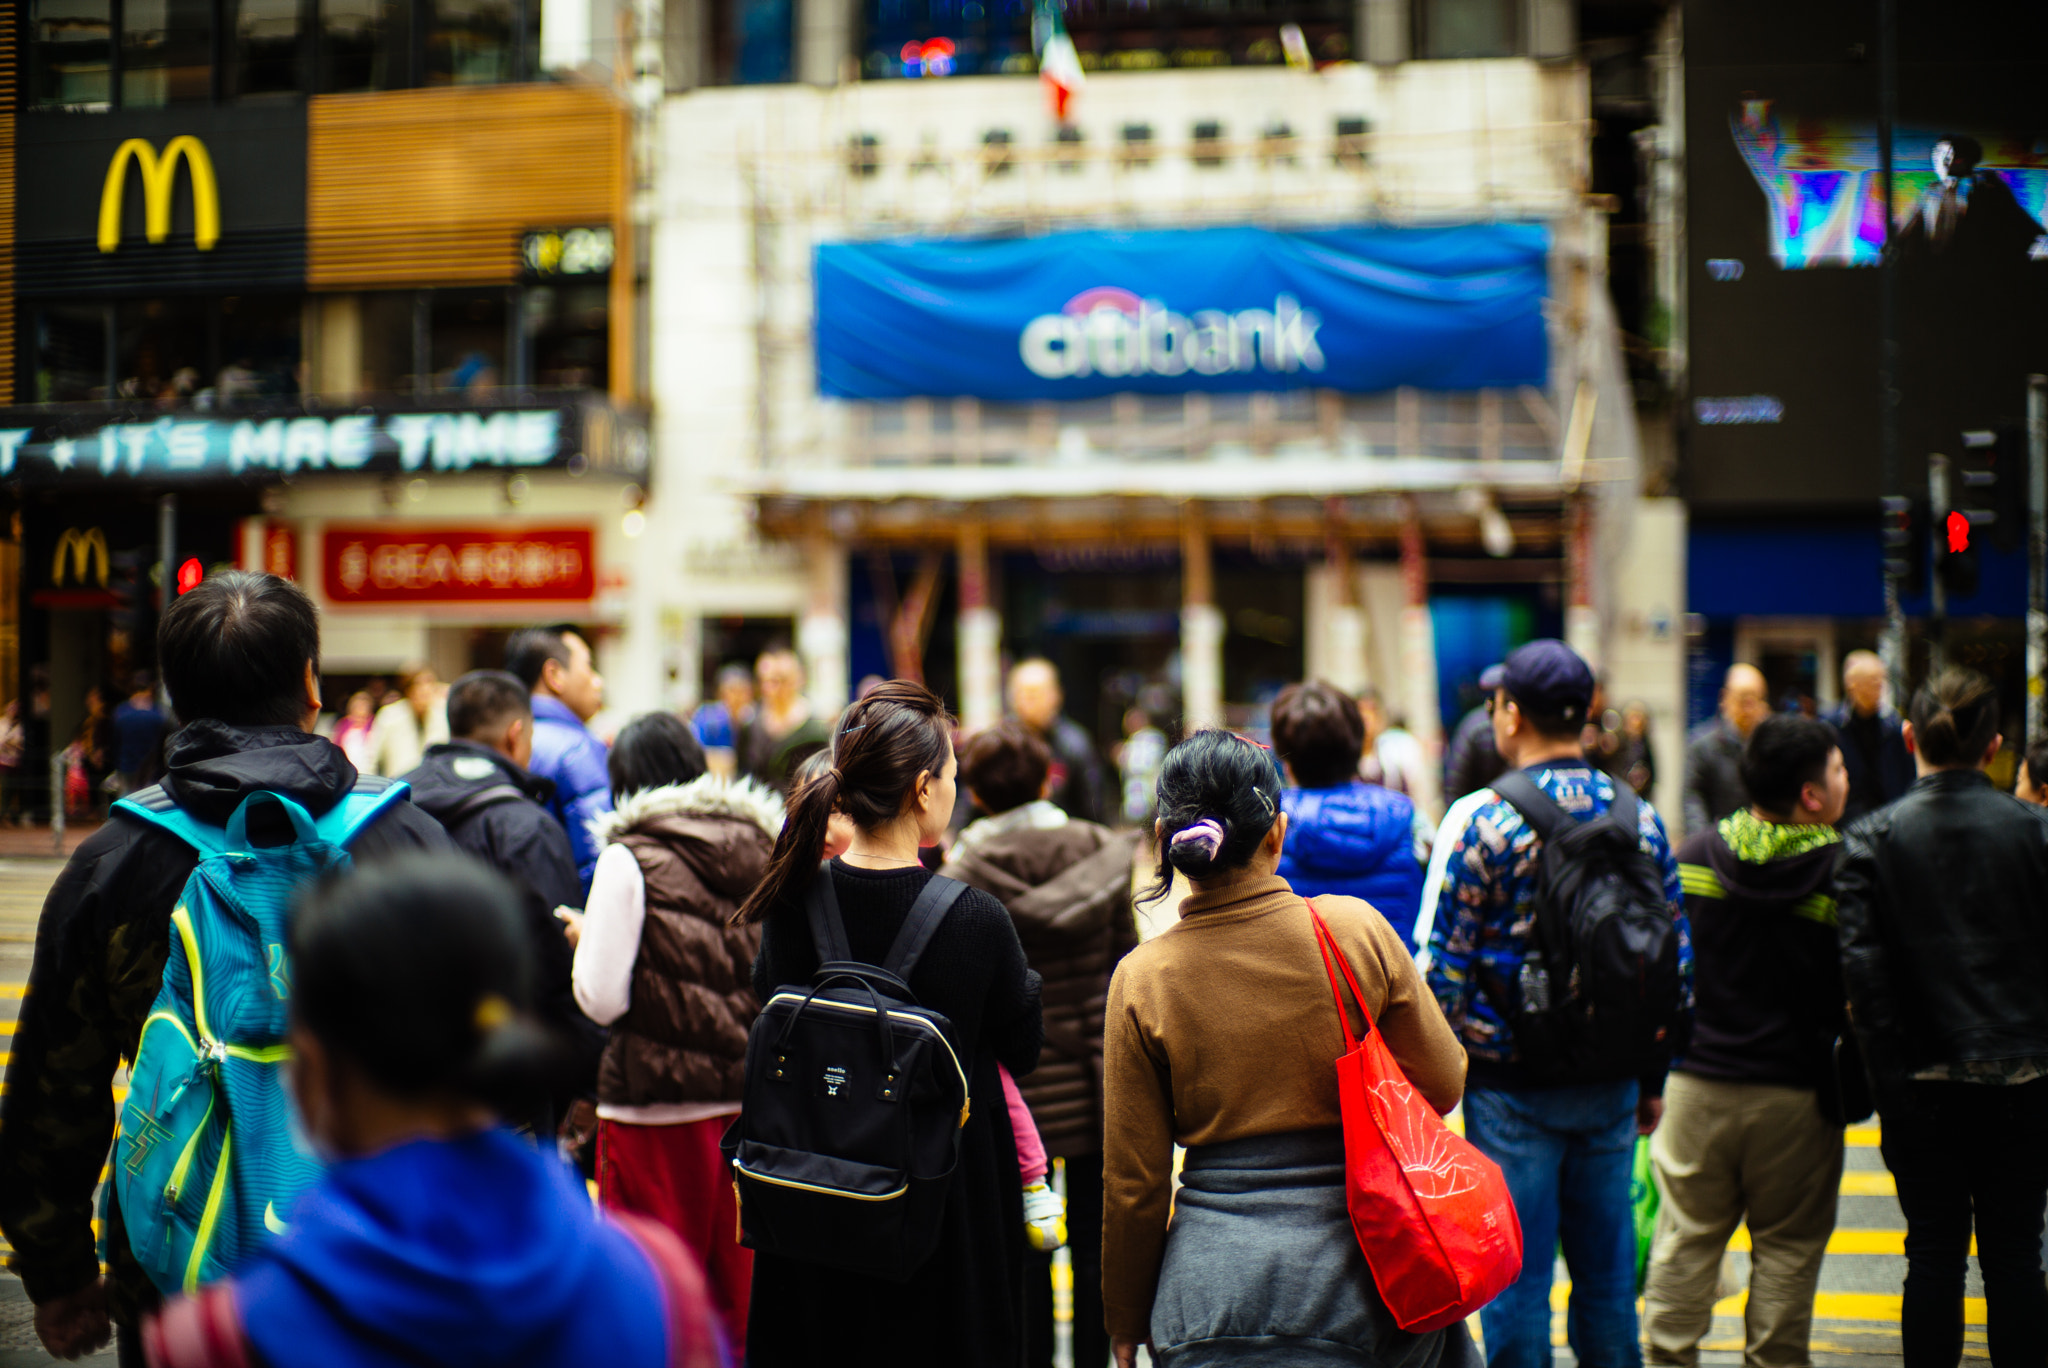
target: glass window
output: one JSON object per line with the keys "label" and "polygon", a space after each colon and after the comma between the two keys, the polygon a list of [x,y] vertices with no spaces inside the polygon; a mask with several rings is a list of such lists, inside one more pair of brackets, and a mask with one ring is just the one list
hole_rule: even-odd
{"label": "glass window", "polygon": [[1422,0],[1423,56],[1435,59],[1466,59],[1511,57],[1517,54],[1516,0]]}
{"label": "glass window", "polygon": [[227,408],[252,401],[286,399],[297,395],[301,388],[302,300],[294,296],[232,296],[220,299],[218,328],[220,369],[215,380],[218,407]]}
{"label": "glass window", "polygon": [[212,99],[211,34],[211,0],[122,0],[121,104],[129,109]]}
{"label": "glass window", "polygon": [[532,383],[538,387],[607,389],[609,381],[609,340],[608,289],[601,284],[568,287],[542,286],[529,288],[524,294],[523,324],[528,350]]}
{"label": "glass window", "polygon": [[360,390],[370,394],[410,394],[415,388],[414,332],[415,298],[413,291],[367,294],[361,297],[361,329]]}
{"label": "glass window", "polygon": [[40,306],[35,313],[34,402],[47,403],[103,401],[107,396],[106,306],[99,304],[57,304]]}
{"label": "glass window", "polygon": [[300,41],[298,0],[225,0],[224,25],[230,46],[226,76],[226,95],[234,97],[294,92],[300,88]]}
{"label": "glass window", "polygon": [[32,105],[47,107],[105,108],[111,103],[111,0],[35,0],[32,11],[32,50],[29,100]]}
{"label": "glass window", "polygon": [[506,291],[499,289],[479,290],[437,290],[432,292],[429,319],[429,366],[434,387],[482,396],[507,382],[506,349],[507,338]]}
{"label": "glass window", "polygon": [[[1299,25],[1317,62],[1342,61],[1351,55],[1350,35],[1356,18],[1347,0],[1061,0],[1063,15],[1084,69],[1114,71],[1279,64],[1286,60],[1280,29],[1288,23]],[[861,66],[866,77],[933,77],[1034,71],[1030,0],[862,0],[865,40]]]}
{"label": "glass window", "polygon": [[322,0],[320,57],[322,69],[319,89],[326,92],[351,93],[403,88],[410,81],[406,56],[409,10],[404,0]]}
{"label": "glass window", "polygon": [[732,5],[734,56],[732,79],[733,84],[787,83],[792,79],[793,53],[793,0],[735,0]]}
{"label": "glass window", "polygon": [[520,5],[517,0],[432,0],[431,23],[426,38],[424,85],[490,84],[514,79]]}
{"label": "glass window", "polygon": [[212,404],[217,365],[216,325],[218,314],[213,299],[175,297],[123,302],[116,306],[117,328],[115,365],[116,395],[121,400],[158,400],[168,403],[191,402]]}

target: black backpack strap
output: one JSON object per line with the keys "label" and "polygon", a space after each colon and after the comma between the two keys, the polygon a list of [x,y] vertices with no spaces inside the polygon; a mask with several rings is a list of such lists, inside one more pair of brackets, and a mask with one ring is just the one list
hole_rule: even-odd
{"label": "black backpack strap", "polygon": [[1640,845],[1640,824],[1639,799],[1630,785],[1620,778],[1615,778],[1613,782],[1614,796],[1605,815],[1615,821],[1629,838],[1631,847]]}
{"label": "black backpack strap", "polygon": [[852,956],[836,894],[830,861],[822,861],[816,878],[806,899],[806,910],[815,948],[821,964],[848,961]]}
{"label": "black backpack strap", "polygon": [[1513,769],[1503,773],[1494,780],[1490,787],[1518,811],[1542,840],[1550,842],[1561,832],[1576,824],[1576,820],[1562,809],[1521,769]]}
{"label": "black backpack strap", "polygon": [[916,964],[951,908],[968,887],[961,881],[935,874],[927,883],[910,910],[881,967],[907,984]]}

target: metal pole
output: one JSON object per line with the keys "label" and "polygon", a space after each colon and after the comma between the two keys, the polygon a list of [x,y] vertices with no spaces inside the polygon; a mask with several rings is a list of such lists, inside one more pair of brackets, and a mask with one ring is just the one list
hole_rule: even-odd
{"label": "metal pole", "polygon": [[[1896,0],[1878,0],[1880,178],[1885,226],[1885,247],[1880,266],[1881,325],[1879,367],[1880,409],[1880,494],[1891,497],[1905,492],[1899,457],[1898,409],[1899,399],[1896,268],[1892,244],[1894,229],[1892,220],[1894,128],[1897,102],[1896,61]],[[1898,581],[1887,574],[1884,586],[1885,623],[1880,635],[1879,650],[1890,680],[1892,695],[1901,708],[1907,695],[1907,650],[1906,623],[1899,600]]]}
{"label": "metal pole", "polygon": [[1947,618],[1946,589],[1942,573],[1942,564],[1946,550],[1946,521],[1950,508],[1950,464],[1946,455],[1930,454],[1928,466],[1930,532],[1934,543],[1930,560],[1929,675],[1933,675],[1944,667],[1946,622]]}
{"label": "metal pole", "polygon": [[[159,621],[177,595],[176,525],[177,521],[177,496],[173,494],[160,495],[158,503],[159,561]],[[160,706],[168,712],[170,705],[167,687],[162,680],[159,661],[158,693]]]}
{"label": "metal pole", "polygon": [[2048,734],[2048,626],[2048,377],[2037,373],[2028,378],[2028,576],[2026,740],[2030,746]]}
{"label": "metal pole", "polygon": [[49,765],[51,812],[51,824],[54,854],[63,855],[66,824],[64,781],[65,760],[63,751],[53,745]]}

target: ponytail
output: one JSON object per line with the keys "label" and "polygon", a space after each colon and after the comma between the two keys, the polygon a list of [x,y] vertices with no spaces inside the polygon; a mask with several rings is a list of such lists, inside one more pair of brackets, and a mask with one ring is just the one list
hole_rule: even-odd
{"label": "ponytail", "polygon": [[791,796],[766,874],[734,916],[734,924],[759,923],[784,906],[794,905],[823,856],[829,820],[834,810],[843,811],[861,831],[872,832],[900,817],[920,774],[940,775],[950,754],[953,720],[938,697],[921,684],[907,680],[891,680],[873,688],[842,715],[830,751],[810,761]]}
{"label": "ponytail", "polygon": [[1997,692],[1989,679],[1975,670],[1954,666],[1935,675],[1913,695],[1910,711],[1916,749],[1929,765],[1939,767],[1978,767],[1998,731],[2000,720]]}

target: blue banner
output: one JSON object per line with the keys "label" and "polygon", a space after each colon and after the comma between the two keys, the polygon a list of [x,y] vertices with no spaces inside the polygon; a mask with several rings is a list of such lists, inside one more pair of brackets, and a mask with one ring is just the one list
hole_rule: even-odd
{"label": "blue banner", "polygon": [[1235,228],[1119,232],[1079,231],[1024,238],[821,244],[815,260],[817,369],[821,394],[850,399],[969,396],[995,401],[1080,399],[1120,392],[1249,391],[1306,388],[1372,393],[1402,386],[1451,391],[1548,383],[1544,312],[1549,234],[1541,224],[1492,224],[1431,228],[1360,227],[1296,232]]}

